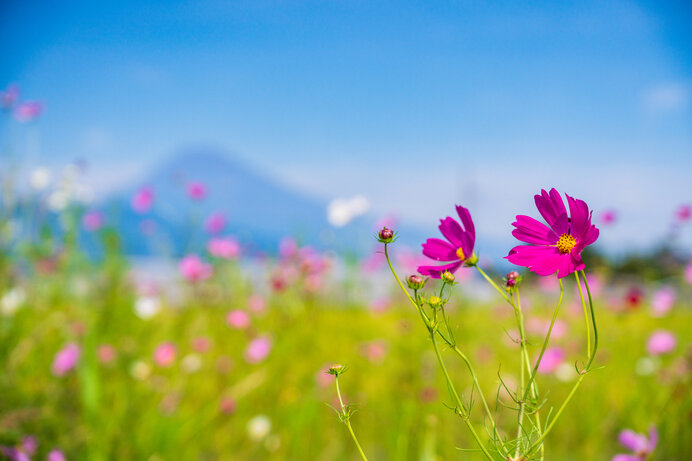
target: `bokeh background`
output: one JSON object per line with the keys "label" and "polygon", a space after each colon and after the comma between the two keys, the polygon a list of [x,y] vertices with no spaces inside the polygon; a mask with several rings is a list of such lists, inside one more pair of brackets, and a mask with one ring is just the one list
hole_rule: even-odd
{"label": "bokeh background", "polygon": [[[469,207],[476,223],[479,260],[498,281],[511,267],[502,258],[515,243],[510,227],[516,213],[537,216],[532,195],[550,186],[587,201],[602,234],[584,256],[597,288],[603,325],[602,371],[583,387],[548,446],[553,459],[607,459],[627,449],[617,443],[618,432],[629,427],[643,434],[654,426],[661,437],[651,459],[688,459],[692,454],[689,387],[692,226],[692,8],[688,2],[484,2],[190,1],[48,2],[6,0],[0,5],[1,171],[3,186],[0,276],[1,443],[4,455],[77,459],[358,459],[345,430],[324,402],[334,403],[334,391],[323,367],[336,360],[352,366],[342,383],[360,410],[353,422],[373,459],[475,459],[476,454],[455,449],[473,443],[458,420],[442,404],[448,400],[422,327],[387,273],[374,233],[385,223],[399,232],[395,259],[404,276],[421,263],[420,242],[437,235],[438,219],[453,214],[454,203]],[[497,385],[500,362],[511,382],[516,345],[511,341],[512,313],[472,270],[463,269],[452,307],[460,342],[472,352],[488,390]],[[556,338],[556,365],[544,375],[550,404],[568,392],[572,365],[584,348],[583,323],[571,278],[561,338]],[[529,274],[525,281],[536,346],[556,300],[555,286]],[[462,387],[469,384],[461,364],[453,370]]]}

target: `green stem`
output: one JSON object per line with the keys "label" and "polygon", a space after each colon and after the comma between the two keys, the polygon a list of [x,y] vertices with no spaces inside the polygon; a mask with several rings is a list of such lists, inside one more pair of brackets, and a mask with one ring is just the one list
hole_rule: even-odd
{"label": "green stem", "polygon": [[343,402],[342,397],[340,391],[338,380],[338,376],[335,376],[336,389],[338,397],[341,407],[342,415],[345,415],[343,420],[348,429],[353,440],[363,460],[367,461],[367,458],[359,443],[350,423],[350,415],[347,415],[347,409]]}
{"label": "green stem", "polygon": [[514,306],[514,304],[512,301],[507,295],[504,290],[501,289],[477,264],[475,267],[482,276],[500,293],[508,303]]}
{"label": "green stem", "polygon": [[585,319],[585,323],[587,342],[587,357],[591,357],[591,341],[590,336],[589,315],[583,294],[580,280],[578,272],[574,272],[575,277],[580,296],[584,314]]}

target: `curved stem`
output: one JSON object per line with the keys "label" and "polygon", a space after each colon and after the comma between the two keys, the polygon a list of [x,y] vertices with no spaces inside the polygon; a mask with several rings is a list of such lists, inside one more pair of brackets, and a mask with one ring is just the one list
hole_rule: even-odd
{"label": "curved stem", "polygon": [[343,420],[348,429],[353,440],[363,460],[367,461],[367,458],[364,452],[359,443],[350,423],[350,415],[347,416],[347,409],[343,402],[342,397],[340,391],[338,380],[338,376],[335,377],[336,390],[341,407],[342,413],[344,416]]}
{"label": "curved stem", "polygon": [[598,333],[595,316],[593,305],[592,297],[585,272],[582,269],[582,276],[584,280],[589,302],[590,311],[592,320],[592,324],[594,333],[594,340],[593,353],[590,358],[586,366],[586,371],[590,370],[591,365],[595,357],[598,346]]}
{"label": "curved stem", "polygon": [[587,357],[591,357],[591,341],[590,336],[589,315],[583,294],[580,280],[578,272],[574,272],[575,277],[580,296],[584,314],[585,319],[585,323],[587,343]]}
{"label": "curved stem", "polygon": [[476,266],[475,266],[478,271],[496,290],[503,296],[505,300],[513,306],[515,305],[507,295],[504,290],[501,289],[477,264]]}

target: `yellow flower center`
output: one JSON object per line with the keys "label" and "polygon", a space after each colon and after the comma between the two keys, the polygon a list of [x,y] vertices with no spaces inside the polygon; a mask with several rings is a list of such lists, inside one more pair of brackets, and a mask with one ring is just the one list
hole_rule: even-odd
{"label": "yellow flower center", "polygon": [[562,234],[557,242],[556,246],[560,252],[564,254],[570,252],[576,245],[576,239],[570,234]]}
{"label": "yellow flower center", "polygon": [[462,261],[463,261],[467,258],[466,257],[462,247],[460,247],[456,250],[456,254],[458,258]]}

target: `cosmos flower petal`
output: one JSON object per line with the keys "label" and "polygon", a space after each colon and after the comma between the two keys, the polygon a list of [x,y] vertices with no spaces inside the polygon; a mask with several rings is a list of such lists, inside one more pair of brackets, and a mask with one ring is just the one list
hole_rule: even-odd
{"label": "cosmos flower petal", "polygon": [[577,239],[582,240],[586,233],[590,225],[590,216],[588,207],[584,201],[573,198],[565,193],[569,205],[571,222],[570,225],[571,234],[578,238]]}
{"label": "cosmos flower petal", "polygon": [[641,461],[639,457],[633,455],[623,454],[618,454],[613,457],[611,461]]}
{"label": "cosmos flower petal", "polygon": [[518,265],[526,267],[539,275],[550,275],[556,272],[562,262],[560,253],[555,247],[523,245],[512,249],[506,258],[512,263]]}
{"label": "cosmos flower petal", "polygon": [[422,244],[423,250],[423,254],[429,258],[438,261],[452,261],[458,259],[456,252],[457,248],[453,246],[449,243],[440,239],[434,238],[426,239],[426,242]]}
{"label": "cosmos flower petal", "polygon": [[457,205],[456,209],[462,223],[465,231],[469,234],[471,242],[471,246],[473,246],[475,242],[475,227],[469,211],[467,208]]}
{"label": "cosmos flower petal", "polygon": [[650,452],[652,452],[656,447],[658,443],[658,438],[659,438],[657,429],[654,425],[650,429],[649,434],[648,447]]}
{"label": "cosmos flower petal", "polygon": [[455,272],[461,265],[462,261],[458,260],[458,261],[438,266],[419,266],[417,270],[421,275],[429,276],[433,278],[439,279],[441,277],[441,273],[445,271]]}
{"label": "cosmos flower petal", "polygon": [[440,221],[439,229],[443,236],[448,240],[457,248],[462,245],[462,241],[461,237],[464,233],[459,223],[452,218],[448,217]]}
{"label": "cosmos flower petal", "polygon": [[645,436],[637,433],[631,430],[627,429],[620,432],[618,439],[621,445],[633,452],[636,452],[647,449],[648,442]]}
{"label": "cosmos flower petal", "polygon": [[516,229],[512,230],[512,235],[519,240],[528,243],[543,245],[551,245],[556,243],[559,237],[557,234],[556,234],[544,224],[528,216],[522,215],[518,215],[515,222],[512,224]]}
{"label": "cosmos flower petal", "polygon": [[536,205],[541,215],[552,229],[558,234],[562,234],[567,232],[568,228],[567,212],[561,197],[557,191],[553,188],[549,193],[544,190],[541,191],[541,195],[534,196]]}

